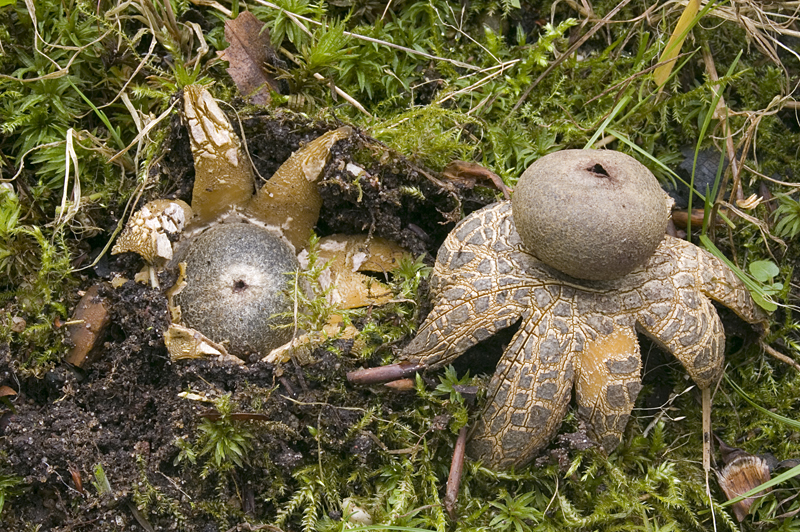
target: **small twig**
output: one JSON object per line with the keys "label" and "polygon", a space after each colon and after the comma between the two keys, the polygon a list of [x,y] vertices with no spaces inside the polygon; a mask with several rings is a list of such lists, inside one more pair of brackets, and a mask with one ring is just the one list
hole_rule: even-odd
{"label": "small twig", "polygon": [[703,430],[702,434],[703,444],[703,468],[707,476],[711,467],[710,463],[711,455],[711,387],[706,387],[701,390],[702,394],[702,420]]}
{"label": "small twig", "polygon": [[467,427],[465,426],[460,429],[453,453],[450,470],[446,486],[446,494],[444,500],[444,507],[448,514],[451,520],[455,521],[457,517],[456,510],[456,502],[463,472],[467,434]]}
{"label": "small twig", "polygon": [[800,373],[800,365],[795,361],[789,357],[779,352],[761,340],[760,343],[761,348],[769,355],[778,360],[792,367]]}
{"label": "small twig", "polygon": [[[336,93],[359,111],[372,119],[372,115],[356,100],[346,92],[337,86],[338,85],[333,84],[333,88]],[[314,78],[320,81],[325,81],[325,79],[322,75],[318,73],[314,73]]]}
{"label": "small twig", "polygon": [[424,366],[408,362],[402,362],[400,363],[358,370],[346,373],[348,381],[354,384],[366,385],[382,383],[407,377],[424,368]]}
{"label": "small twig", "polygon": [[129,77],[123,86],[118,92],[116,96],[108,103],[98,106],[97,109],[102,109],[110,106],[114,104],[119,97],[124,94],[128,86],[134,79],[140,71],[149,61],[153,54],[154,49],[157,43],[156,37],[153,34],[148,52],[140,62],[137,67]]}
{"label": "small twig", "polygon": [[174,488],[184,495],[187,499],[188,500],[192,502],[193,498],[183,490],[181,488],[174,480],[164,473],[160,471],[158,472],[175,487]]}
{"label": "small twig", "polygon": [[494,78],[500,75],[513,64],[520,62],[520,60],[513,60],[491,67],[498,70],[487,75],[469,86],[447,94],[437,101],[436,104],[440,105],[446,101],[453,98],[458,95],[464,93],[468,93],[473,91],[492,80]]}
{"label": "small twig", "polygon": [[[730,198],[730,203],[735,204],[741,194],[740,167],[737,159],[731,131],[728,121],[728,109],[724,96],[720,95],[716,108],[712,110],[713,116],[721,122],[725,138],[726,152],[729,161],[730,173],[733,177],[733,183]],[[702,47],[702,54],[706,72],[712,82],[718,83],[719,79],[712,53],[707,43],[704,43]],[[718,193],[717,200],[713,208],[711,217],[716,216],[719,206],[719,202],[723,200],[727,183],[727,171]],[[719,90],[718,86],[715,90]]]}

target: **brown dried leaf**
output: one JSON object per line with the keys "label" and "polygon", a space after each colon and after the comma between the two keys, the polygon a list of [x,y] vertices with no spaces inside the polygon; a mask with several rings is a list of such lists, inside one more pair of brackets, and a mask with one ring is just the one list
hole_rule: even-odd
{"label": "brown dried leaf", "polygon": [[[755,455],[743,455],[733,461],[717,473],[718,482],[729,501],[769,481],[770,477],[770,470],[765,460]],[[754,502],[772,489],[767,489],[733,504],[731,508],[737,520],[741,522],[747,517]]]}
{"label": "brown dried leaf", "polygon": [[0,397],[12,396],[17,395],[17,394],[18,393],[8,386],[3,385],[5,386],[0,386]]}
{"label": "brown dried leaf", "polygon": [[268,105],[271,101],[270,90],[278,92],[278,85],[275,79],[266,72],[264,65],[273,63],[276,54],[271,44],[269,32],[264,23],[260,21],[249,11],[242,11],[236,19],[225,22],[225,39],[230,45],[227,49],[219,52],[219,57],[223,60],[228,61],[230,66],[227,70],[242,95],[249,97],[254,104],[261,105]]}

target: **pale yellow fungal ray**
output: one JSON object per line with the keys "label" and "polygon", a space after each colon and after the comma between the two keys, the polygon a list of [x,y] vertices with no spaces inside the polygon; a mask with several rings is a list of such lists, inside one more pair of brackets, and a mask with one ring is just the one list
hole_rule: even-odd
{"label": "pale yellow fungal ray", "polygon": [[[350,309],[373,305],[382,305],[387,303],[393,295],[389,286],[372,277],[359,273],[360,271],[388,272],[396,268],[406,251],[399,245],[379,237],[370,238],[366,235],[352,235],[334,234],[320,240],[318,254],[321,261],[329,262],[329,266],[320,278],[323,289],[331,289],[328,296],[331,303],[342,309]],[[307,252],[303,251],[298,258],[302,264]]]}
{"label": "pale yellow fungal ray", "polygon": [[230,355],[225,348],[194,329],[176,324],[171,324],[164,334],[164,341],[172,361],[187,359],[205,358],[215,356],[238,365],[243,364],[243,361],[237,357]]}
{"label": "pale yellow fungal ray", "polygon": [[112,254],[117,254],[125,252],[135,252],[144,258],[148,263],[153,264],[157,259],[171,260],[173,251],[171,238],[180,233],[188,220],[192,217],[192,210],[185,202],[178,200],[161,199],[147,203],[131,217],[112,250]]}
{"label": "pale yellow fungal ray", "polygon": [[327,162],[331,147],[337,142],[350,136],[353,132],[352,128],[345,126],[326,133],[310,142],[298,150],[281,166],[250,202],[246,210],[247,215],[269,225],[277,226],[298,251],[304,247],[318,219],[322,204],[322,200],[317,187],[317,181]]}
{"label": "pale yellow fungal ray", "polygon": [[207,90],[199,85],[190,85],[184,88],[184,115],[190,137],[195,169],[195,179],[192,197],[192,208],[198,222],[208,222],[249,201],[255,188],[255,182],[252,167],[239,139],[227,118]]}

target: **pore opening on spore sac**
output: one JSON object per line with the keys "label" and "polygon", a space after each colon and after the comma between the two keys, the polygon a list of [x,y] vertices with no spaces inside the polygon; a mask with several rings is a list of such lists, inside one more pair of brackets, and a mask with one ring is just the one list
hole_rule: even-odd
{"label": "pore opening on spore sac", "polygon": [[598,163],[587,169],[589,171],[593,173],[607,177],[611,177],[610,176],[603,166]]}
{"label": "pore opening on spore sac", "polygon": [[243,291],[248,287],[247,283],[243,280],[239,279],[239,280],[234,281],[233,288],[233,292],[235,293],[239,293]]}

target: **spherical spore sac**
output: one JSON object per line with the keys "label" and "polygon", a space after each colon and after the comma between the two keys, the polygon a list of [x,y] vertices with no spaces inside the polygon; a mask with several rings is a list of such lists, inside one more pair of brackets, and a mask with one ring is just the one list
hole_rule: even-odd
{"label": "spherical spore sac", "polygon": [[178,260],[186,263],[186,286],[175,297],[175,303],[180,306],[182,322],[225,346],[228,352],[246,360],[253,355],[263,356],[291,339],[292,327],[283,327],[292,321],[275,315],[290,312],[293,307],[286,291],[290,279],[288,275],[299,267],[294,252],[283,237],[260,226],[247,223],[229,223],[211,227],[193,239],[182,253]]}
{"label": "spherical spore sac", "polygon": [[521,175],[512,200],[514,222],[526,249],[548,265],[575,278],[591,280],[609,280],[622,277],[646,262],[664,238],[671,203],[653,175],[646,167],[628,155],[610,150],[565,150],[546,155],[535,162]]}

